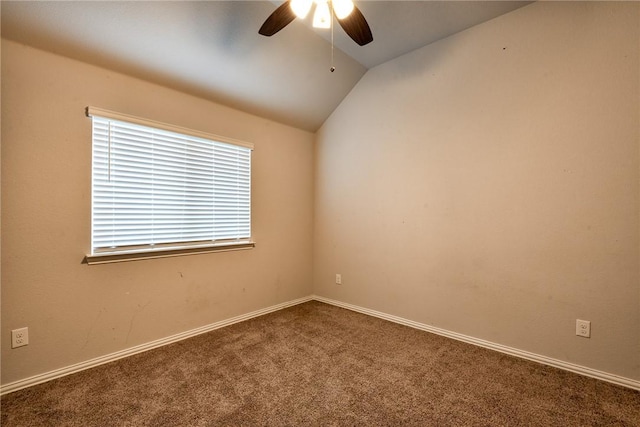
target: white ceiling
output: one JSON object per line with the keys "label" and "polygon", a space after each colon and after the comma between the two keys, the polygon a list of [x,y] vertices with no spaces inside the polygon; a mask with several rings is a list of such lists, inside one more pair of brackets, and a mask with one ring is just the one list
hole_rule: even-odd
{"label": "white ceiling", "polygon": [[355,1],[372,29],[374,41],[363,47],[356,45],[337,25],[334,34],[334,64],[337,70],[331,74],[331,31],[311,29],[309,16],[305,22],[297,20],[272,37],[259,36],[258,28],[281,1],[260,1],[74,1],[66,2],[10,1],[2,0],[1,5],[1,31],[4,38],[134,76],[309,131],[316,131],[368,69],[401,55],[527,4],[522,1]]}

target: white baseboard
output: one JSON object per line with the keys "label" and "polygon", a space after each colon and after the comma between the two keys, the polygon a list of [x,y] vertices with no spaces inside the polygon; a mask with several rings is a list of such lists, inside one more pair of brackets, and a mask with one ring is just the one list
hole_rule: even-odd
{"label": "white baseboard", "polygon": [[68,375],[75,373],[130,356],[163,346],[237,323],[257,317],[292,306],[313,300],[311,296],[301,298],[286,302],[217,322],[164,338],[99,357],[41,374],[0,386],[0,395],[2,395]]}
{"label": "white baseboard", "polygon": [[407,326],[453,339],[547,365],[640,391],[640,381],[618,376],[586,367],[475,338],[373,310],[315,295],[311,295],[258,310],[167,337],[79,363],[0,386],[0,396],[9,393],[117,360],[224,327],[309,301],[314,300]]}
{"label": "white baseboard", "polygon": [[330,299],[315,295],[311,299],[333,305],[371,316],[379,318],[460,341],[489,349],[561,369],[636,390],[640,390],[640,381],[597,370],[529,352],[446,330],[377,311]]}

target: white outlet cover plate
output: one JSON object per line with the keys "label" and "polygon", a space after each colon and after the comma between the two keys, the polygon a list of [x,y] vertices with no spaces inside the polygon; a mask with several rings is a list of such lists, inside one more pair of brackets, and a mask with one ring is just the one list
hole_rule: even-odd
{"label": "white outlet cover plate", "polygon": [[11,331],[12,341],[12,348],[20,347],[28,345],[29,341],[28,332],[28,328],[27,327],[23,328],[17,329]]}
{"label": "white outlet cover plate", "polygon": [[583,320],[577,319],[576,322],[576,335],[579,336],[589,338],[590,336],[590,321]]}

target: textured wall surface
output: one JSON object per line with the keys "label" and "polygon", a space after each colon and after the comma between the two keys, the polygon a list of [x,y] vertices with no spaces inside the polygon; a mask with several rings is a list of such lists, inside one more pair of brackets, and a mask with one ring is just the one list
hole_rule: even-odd
{"label": "textured wall surface", "polygon": [[[319,131],[316,148],[314,271],[314,292],[321,296],[388,313],[458,333],[634,379],[640,379],[640,256],[639,162],[640,122],[639,9],[638,3],[574,2],[537,2],[371,69]],[[575,337],[575,319],[592,321],[592,338]],[[342,273],[342,286],[334,284],[334,273]]]}
{"label": "textured wall surface", "polygon": [[[136,79],[3,40],[2,49],[2,384],[122,350],[310,294],[311,288],[313,134],[272,122]],[[90,266],[80,264],[90,249],[91,171],[91,121],[83,111],[89,105],[254,143],[252,185],[252,226],[257,248],[250,250]],[[10,329],[29,327],[30,345],[11,350]]]}

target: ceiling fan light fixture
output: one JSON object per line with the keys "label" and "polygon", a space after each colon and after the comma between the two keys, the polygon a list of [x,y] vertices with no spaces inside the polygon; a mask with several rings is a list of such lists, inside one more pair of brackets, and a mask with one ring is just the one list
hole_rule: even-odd
{"label": "ceiling fan light fixture", "polygon": [[354,4],[352,0],[332,0],[333,9],[338,19],[343,19],[350,15],[354,8]]}
{"label": "ceiling fan light fixture", "polygon": [[316,0],[317,4],[313,20],[313,27],[318,28],[324,28],[326,29],[331,27],[331,14],[327,0]]}
{"label": "ceiling fan light fixture", "polygon": [[333,7],[337,7],[341,17],[351,8],[351,12],[343,18],[338,18],[337,21],[347,35],[360,46],[364,46],[373,41],[373,36],[370,28],[365,18],[360,10],[353,4],[353,0],[286,0],[266,19],[258,31],[259,34],[269,37],[277,33],[295,20],[297,16],[294,10],[293,4],[296,3],[295,8],[302,12],[308,13],[312,7],[314,1],[317,4],[313,20],[313,26],[321,28],[333,28],[333,16],[338,14]]}
{"label": "ceiling fan light fixture", "polygon": [[292,10],[298,18],[304,19],[310,11],[313,1],[314,0],[291,0],[290,5]]}

